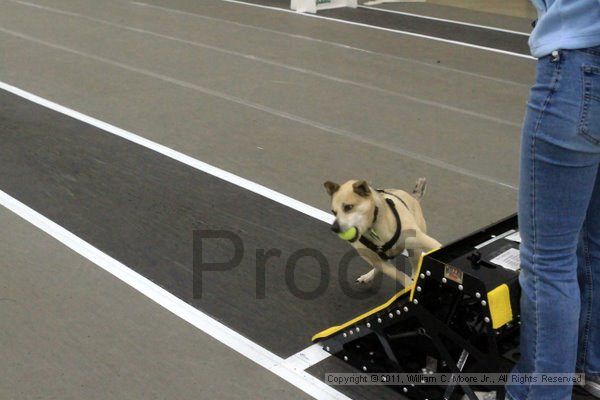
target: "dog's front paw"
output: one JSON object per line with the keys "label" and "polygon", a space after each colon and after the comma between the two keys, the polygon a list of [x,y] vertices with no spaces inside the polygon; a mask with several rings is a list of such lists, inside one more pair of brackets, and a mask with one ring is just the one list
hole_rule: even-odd
{"label": "dog's front paw", "polygon": [[372,270],[356,279],[356,282],[360,284],[367,284],[373,281],[375,274],[375,269],[372,269]]}

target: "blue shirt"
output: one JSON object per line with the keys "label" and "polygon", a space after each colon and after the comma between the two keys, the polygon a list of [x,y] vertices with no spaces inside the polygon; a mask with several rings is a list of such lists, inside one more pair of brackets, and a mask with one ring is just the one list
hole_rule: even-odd
{"label": "blue shirt", "polygon": [[538,11],[538,20],[529,40],[529,45],[533,56],[539,58],[561,49],[577,49],[600,46],[600,0],[531,0]]}

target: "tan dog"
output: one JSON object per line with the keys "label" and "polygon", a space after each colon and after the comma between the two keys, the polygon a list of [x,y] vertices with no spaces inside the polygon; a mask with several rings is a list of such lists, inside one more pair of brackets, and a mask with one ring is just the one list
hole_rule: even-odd
{"label": "tan dog", "polygon": [[328,181],[323,184],[331,198],[331,209],[336,218],[330,229],[348,241],[374,269],[356,279],[360,283],[367,283],[372,281],[377,273],[381,272],[407,286],[412,285],[412,278],[397,269],[389,260],[407,250],[414,271],[422,253],[441,247],[440,243],[426,234],[426,224],[419,201],[423,197],[426,187],[426,179],[419,178],[412,194],[396,189],[374,190],[363,180],[359,181],[353,180],[341,185]]}

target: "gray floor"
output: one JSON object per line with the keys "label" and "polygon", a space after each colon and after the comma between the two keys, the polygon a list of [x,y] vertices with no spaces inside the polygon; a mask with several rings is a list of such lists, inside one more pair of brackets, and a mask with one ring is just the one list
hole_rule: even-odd
{"label": "gray floor", "polygon": [[[515,209],[515,189],[517,182],[519,126],[533,69],[532,61],[488,52],[306,18],[283,13],[270,14],[260,9],[209,0],[195,11],[213,18],[227,17],[266,28],[284,30],[285,19],[297,34],[325,36],[325,31],[334,31],[329,39],[334,41],[343,33],[357,38],[356,45],[376,52],[386,48],[388,56],[379,56],[209,20],[121,2],[45,1],[48,5],[105,20],[220,48],[240,52],[351,81],[360,86],[321,77],[143,33],[120,29],[79,17],[61,15],[3,0],[0,24],[4,29],[30,36],[34,41],[3,32],[2,49],[4,60],[3,80],[19,87],[137,133],[323,209],[329,207],[321,185],[325,179],[342,180],[363,177],[382,187],[411,187],[416,177],[427,176],[431,186],[424,206],[434,235],[444,242],[504,216]],[[515,82],[505,83],[437,68],[435,60],[429,67],[389,57],[390,53],[425,62],[434,52],[442,65]],[[172,8],[184,2],[170,2]]]}
{"label": "gray floor", "polygon": [[50,237],[5,209],[0,207],[0,320],[2,324],[0,331],[0,398],[4,400],[45,399],[243,399],[253,398],[274,399],[303,399],[309,397],[284,381],[191,326]]}
{"label": "gray floor", "polygon": [[[324,180],[368,179],[374,186],[410,188],[418,176],[427,176],[430,185],[424,206],[432,235],[445,243],[515,211],[518,162],[519,129],[534,68],[532,60],[374,29],[219,1],[148,0],[146,7],[128,1],[58,0],[34,0],[30,3],[0,0],[0,80],[133,132],[327,211],[329,201],[321,185]],[[41,235],[26,248],[8,232],[37,236],[34,230],[2,212],[3,234],[2,280],[12,292],[0,310],[10,322],[9,338],[30,353],[9,352],[13,375],[3,376],[0,387],[11,398],[47,397],[44,391],[54,390],[54,397],[172,398],[211,390],[213,398],[226,387],[234,399],[251,390],[264,390],[259,398],[302,398],[302,394],[189,327]],[[241,371],[243,378],[239,386],[214,379],[231,371]],[[181,391],[166,393],[165,376],[181,384]],[[161,353],[162,337],[183,338],[170,341],[168,352]],[[25,307],[37,321],[25,320],[18,307]],[[53,269],[40,269],[39,259],[57,264]],[[47,336],[19,331],[32,332],[44,325]],[[32,371],[39,371],[40,380],[27,380]],[[115,391],[99,390],[110,381]],[[123,332],[116,340],[110,332]],[[511,20],[509,30],[520,23]]]}

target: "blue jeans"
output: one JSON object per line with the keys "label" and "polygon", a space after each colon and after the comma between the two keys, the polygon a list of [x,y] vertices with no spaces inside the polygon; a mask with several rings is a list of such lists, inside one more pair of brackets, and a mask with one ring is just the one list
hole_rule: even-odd
{"label": "blue jeans", "polygon": [[[560,51],[557,56],[548,56],[538,60],[536,83],[532,88],[522,134],[521,163],[519,198],[519,223],[522,240],[521,249],[521,357],[513,372],[522,373],[563,373],[584,372],[588,377],[600,375],[600,81],[600,47],[587,49]],[[559,386],[507,385],[507,398],[518,400],[571,400],[572,389],[570,385]]]}

